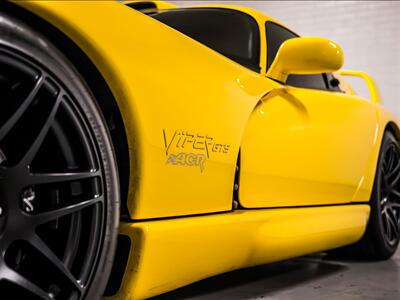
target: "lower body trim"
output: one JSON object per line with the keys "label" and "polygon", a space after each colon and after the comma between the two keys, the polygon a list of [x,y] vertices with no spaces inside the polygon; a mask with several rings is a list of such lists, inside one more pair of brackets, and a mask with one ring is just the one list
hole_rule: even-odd
{"label": "lower body trim", "polygon": [[131,250],[123,281],[120,290],[112,299],[143,299],[169,291],[211,276],[241,268],[273,262],[335,248],[354,243],[362,237],[368,221],[370,209],[368,205],[344,205],[344,206],[296,208],[267,210],[240,210],[224,214],[132,223],[121,223],[120,233],[130,236],[132,243]]}

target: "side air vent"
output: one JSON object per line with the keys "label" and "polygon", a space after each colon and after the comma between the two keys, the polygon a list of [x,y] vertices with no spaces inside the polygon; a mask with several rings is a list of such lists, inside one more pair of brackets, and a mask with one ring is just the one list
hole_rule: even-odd
{"label": "side air vent", "polygon": [[146,1],[142,2],[129,3],[126,5],[145,14],[150,15],[158,12],[156,4],[152,2],[147,2]]}
{"label": "side air vent", "polygon": [[129,237],[125,235],[119,235],[115,257],[112,270],[110,276],[104,295],[107,297],[115,295],[119,290],[122,282],[125,271],[129,257],[131,245],[131,241]]}

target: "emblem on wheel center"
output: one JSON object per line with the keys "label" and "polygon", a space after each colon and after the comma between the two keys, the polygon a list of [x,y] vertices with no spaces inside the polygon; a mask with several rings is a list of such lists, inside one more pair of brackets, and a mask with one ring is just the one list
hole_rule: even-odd
{"label": "emblem on wheel center", "polygon": [[34,201],[36,196],[34,191],[33,188],[29,188],[25,190],[24,190],[21,195],[22,205],[23,210],[26,212],[33,212],[34,210]]}

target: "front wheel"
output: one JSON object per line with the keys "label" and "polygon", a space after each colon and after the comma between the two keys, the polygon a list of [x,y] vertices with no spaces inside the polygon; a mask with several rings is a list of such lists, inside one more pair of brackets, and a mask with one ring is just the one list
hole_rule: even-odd
{"label": "front wheel", "polygon": [[110,138],[104,120],[92,94],[81,77],[63,55],[43,36],[19,20],[0,11],[0,294],[2,299],[99,299],[107,282],[115,249],[119,214],[119,187],[116,163]]}

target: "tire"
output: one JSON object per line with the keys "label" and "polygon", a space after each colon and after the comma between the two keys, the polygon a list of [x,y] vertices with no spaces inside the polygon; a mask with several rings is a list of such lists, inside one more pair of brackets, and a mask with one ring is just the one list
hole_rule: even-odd
{"label": "tire", "polygon": [[371,210],[370,217],[366,230],[362,239],[354,245],[334,250],[330,253],[336,256],[350,256],[356,258],[361,258],[371,260],[386,260],[392,257],[398,248],[400,237],[400,148],[399,143],[395,137],[391,132],[386,131],[383,138],[375,176],[373,188],[370,201]]}
{"label": "tire", "polygon": [[1,11],[0,16],[0,93],[2,97],[0,112],[0,290],[1,299],[100,299],[106,286],[111,269],[116,246],[119,217],[119,183],[117,165],[111,140],[105,121],[93,95],[84,80],[62,53],[45,37],[23,22]]}

